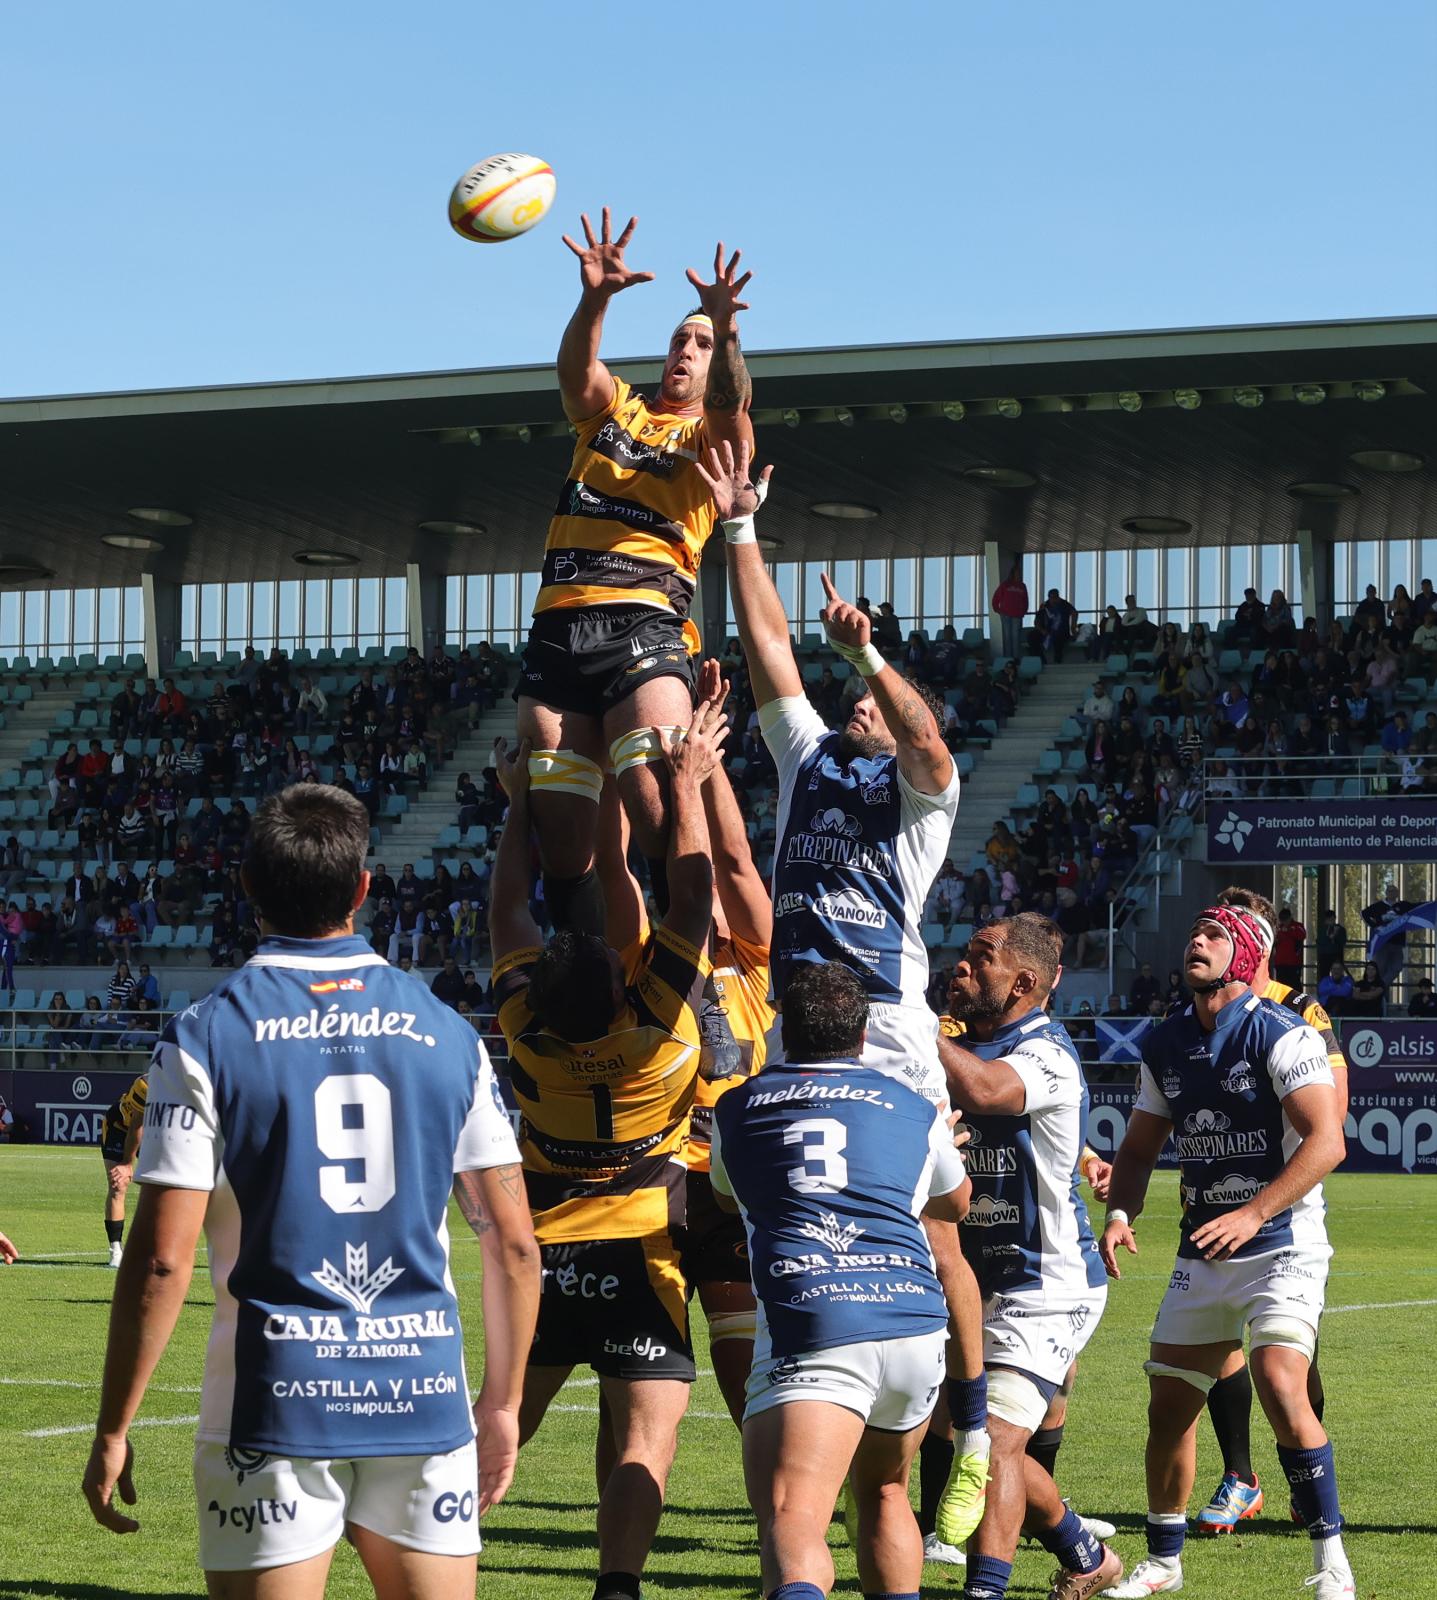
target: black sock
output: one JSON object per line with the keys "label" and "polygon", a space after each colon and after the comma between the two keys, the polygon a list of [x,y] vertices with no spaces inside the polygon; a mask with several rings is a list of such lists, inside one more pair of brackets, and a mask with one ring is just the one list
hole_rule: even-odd
{"label": "black sock", "polygon": [[661,858],[646,858],[651,888],[658,917],[661,918],[666,915],[670,902],[666,865],[666,860]]}
{"label": "black sock", "polygon": [[591,868],[578,878],[558,878],[546,873],[543,880],[545,901],[556,932],[570,930],[603,938],[605,934],[605,904],[601,886],[595,869]]}
{"label": "black sock", "polygon": [[1222,1456],[1224,1473],[1233,1473],[1250,1486],[1255,1480],[1250,1455],[1250,1419],[1252,1400],[1252,1385],[1248,1369],[1246,1365],[1228,1378],[1219,1378],[1208,1393],[1207,1406]]}
{"label": "black sock", "polygon": [[638,1575],[620,1571],[616,1571],[600,1575],[596,1582],[593,1600],[640,1600],[640,1579]]}
{"label": "black sock", "polygon": [[1055,1478],[1055,1463],[1063,1439],[1064,1425],[1060,1423],[1057,1427],[1041,1429],[1031,1435],[1026,1447],[1026,1454],[1037,1462],[1050,1476]]}
{"label": "black sock", "polygon": [[1309,1370],[1308,1381],[1308,1393],[1310,1403],[1318,1421],[1322,1423],[1325,1407],[1325,1392],[1315,1353],[1314,1358]]}
{"label": "black sock", "polygon": [[123,1220],[117,1221],[111,1221],[107,1219],[105,1225],[107,1239],[110,1244],[122,1244],[124,1224]]}
{"label": "black sock", "polygon": [[919,1445],[919,1479],[920,1487],[918,1521],[920,1530],[925,1536],[935,1531],[937,1508],[951,1472],[955,1451],[954,1441],[934,1432],[930,1429]]}

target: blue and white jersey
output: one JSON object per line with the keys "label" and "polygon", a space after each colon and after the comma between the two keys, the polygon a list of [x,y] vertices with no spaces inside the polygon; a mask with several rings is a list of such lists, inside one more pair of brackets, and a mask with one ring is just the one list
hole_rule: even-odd
{"label": "blue and white jersey", "polygon": [[759,710],[760,727],[779,773],[779,797],[772,893],[775,921],[772,962],[776,998],[781,1002],[787,974],[797,962],[839,961],[858,973],[872,1001],[924,1007],[930,967],[921,934],[923,906],[946,854],[960,798],[956,762],[946,791],[925,796],[905,782],[894,756],[844,758],[839,749],[841,735],[829,730],[805,697],[780,697]]}
{"label": "blue and white jersey", "polygon": [[738,1200],[748,1237],[750,1265],[758,1306],[760,1348],[783,1357],[853,1343],[925,1334],[946,1327],[947,1309],[919,1215],[930,1198],[960,1188],[966,1173],[944,1118],[931,1102],[893,1078],[850,1061],[803,1066],[771,1065],[724,1095],[716,1105],[711,1177],[715,1189]]}
{"label": "blue and white jersey", "polygon": [[1078,1165],[1086,1138],[1088,1095],[1077,1053],[1064,1026],[1039,1009],[1000,1027],[990,1041],[964,1037],[957,1043],[984,1060],[1004,1060],[1021,1079],[1025,1093],[1024,1111],[1016,1115],[962,1114],[974,1137],[963,1152],[974,1190],[959,1236],[983,1295],[1032,1293],[1056,1310],[1086,1301],[1107,1282],[1079,1185]]}
{"label": "blue and white jersey", "polygon": [[[1179,1257],[1201,1258],[1202,1252],[1190,1243],[1192,1232],[1216,1216],[1246,1204],[1280,1172],[1302,1141],[1282,1108],[1288,1093],[1312,1084],[1335,1084],[1322,1036],[1287,1007],[1250,994],[1221,1008],[1213,1032],[1204,1031],[1191,1004],[1154,1028],[1144,1038],[1136,1108],[1171,1122],[1180,1162],[1183,1204]],[[1260,1254],[1295,1244],[1326,1243],[1324,1199],[1318,1184],[1291,1208],[1275,1214],[1234,1255],[1238,1257]]]}
{"label": "blue and white jersey", "polygon": [[474,1435],[445,1219],[454,1173],[520,1161],[483,1045],[462,1018],[356,936],[314,941],[273,937],[237,972],[170,1022],[154,1052],[137,1177],[144,1182],[210,1192],[205,1224],[215,1301],[197,1437],[231,1446],[306,1459],[439,1454],[461,1447]]}

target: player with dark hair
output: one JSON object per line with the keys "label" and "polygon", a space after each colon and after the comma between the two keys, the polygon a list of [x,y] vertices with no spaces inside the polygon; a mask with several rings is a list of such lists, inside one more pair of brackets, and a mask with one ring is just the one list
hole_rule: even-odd
{"label": "player with dark hair", "polygon": [[822,1600],[835,1576],[825,1536],[846,1473],[856,1502],[858,1570],[864,1593],[892,1600],[917,1600],[925,1551],[906,1490],[911,1465],[943,1378],[948,1314],[919,1212],[956,1222],[966,1209],[968,1184],[943,1111],[916,1090],[861,1062],[870,1003],[862,980],[844,963],[798,965],[786,984],[781,1025],[784,1058],[723,1096],[716,1107],[712,1173],[715,1195],[737,1200],[747,1230],[759,1303],[758,1334],[743,1423],[745,1480],[759,1522],[763,1592],[773,1600]]}
{"label": "player with dark hair", "polygon": [[1325,1228],[1321,1181],[1344,1157],[1344,1141],[1327,1047],[1318,1032],[1290,1011],[1251,992],[1267,947],[1259,919],[1245,908],[1214,904],[1195,919],[1183,961],[1194,1002],[1150,1031],[1143,1040],[1138,1097],[1115,1161],[1101,1251],[1109,1275],[1120,1277],[1116,1251],[1138,1252],[1133,1229],[1157,1155],[1171,1133],[1177,1140],[1183,1202],[1177,1263],[1152,1330],[1147,1456],[1147,1556],[1112,1596],[1139,1597],[1182,1589],[1181,1554],[1196,1463],[1196,1424],[1208,1393],[1247,1333],[1254,1384],[1277,1439],[1278,1456],[1313,1544],[1315,1600],[1344,1600],[1356,1591],[1345,1551],[1332,1447],[1308,1399],[1308,1371],[1315,1348],[1331,1251]]}
{"label": "player with dark hair", "polygon": [[526,740],[512,758],[501,751],[496,766],[511,803],[492,875],[490,919],[496,1008],[510,1052],[509,1080],[522,1115],[521,1151],[545,1276],[539,1319],[525,1378],[520,1438],[530,1439],[576,1364],[586,1364],[598,1375],[615,1447],[599,1500],[597,1600],[637,1600],[643,1567],[658,1526],[678,1428],[695,1376],[680,1255],[685,1211],[684,1143],[700,1065],[699,1007],[709,966],[706,950],[712,916],[713,874],[702,792],[726,733],[719,697],[700,704],[683,738],[668,742],[673,814],[667,870],[671,901],[630,980],[620,953],[592,934],[561,930],[544,947],[530,915],[531,764]]}
{"label": "player with dark hair", "polygon": [[108,1266],[118,1268],[122,1259],[126,1198],[143,1135],[144,1112],[148,1091],[147,1078],[143,1073],[135,1079],[119,1100],[107,1108],[103,1118],[100,1150],[106,1171],[105,1231],[109,1248]]}
{"label": "player with dark hair", "polygon": [[636,218],[614,240],[606,207],[598,238],[584,215],[584,244],[563,238],[580,263],[581,297],[560,344],[556,370],[564,409],[577,434],[573,460],[550,523],[534,617],[515,688],[521,737],[529,742],[533,817],[544,875],[545,899],[556,926],[602,935],[605,921],[594,859],[604,766],[611,765],[639,847],[651,864],[661,908],[668,819],[664,740],[688,724],[693,704],[693,660],[702,645],[690,616],[702,551],[715,523],[711,497],[694,463],[714,441],[752,442],[749,379],[739,346],[737,321],[749,277],[719,243],[711,283],[688,271],[701,304],[674,328],[656,395],[643,395],[610,372],[599,356],[604,317],[612,297],[655,276],[628,268],[624,258]]}
{"label": "player with dark hair", "polygon": [[1105,1310],[1106,1284],[1085,1207],[1078,1193],[1078,1166],[1085,1147],[1088,1098],[1077,1053],[1066,1031],[1045,1009],[1061,973],[1062,931],[1044,915],[1024,913],[985,925],[972,937],[966,958],[955,966],[949,994],[950,1015],[967,1026],[962,1042],[944,1037],[939,1046],[950,1093],[974,1136],[964,1155],[973,1181],[973,1198],[960,1236],[982,1291],[993,1472],[983,1518],[968,1545],[967,1600],[1000,1600],[1006,1593],[1020,1536],[1026,1527],[1060,1561],[1050,1600],[1086,1600],[1122,1575],[1122,1563],[1063,1501],[1049,1470],[1026,1450]]}
{"label": "player with dark hair", "polygon": [[[932,693],[888,665],[872,643],[872,622],[861,609],[843,600],[825,575],[824,623],[829,643],[859,684],[843,731],[831,732],[805,697],[787,619],[756,542],[753,517],[762,503],[771,469],[750,482],[751,453],[745,442],[736,452],[726,444],[700,465],[724,525],[733,603],[765,741],[778,769],[779,802],[773,883],[775,996],[780,1008],[789,979],[807,964],[838,960],[859,975],[870,1002],[864,1063],[903,1081],[946,1109],[947,1091],[937,1053],[937,1018],[927,1004],[928,956],[921,935],[923,906],[948,848],[959,799],[958,769],[941,737]],[[944,1501],[948,1542],[959,1545],[978,1523],[988,1476],[980,1299],[953,1227],[934,1221],[927,1227],[952,1317],[947,1394],[953,1421],[962,1436]]]}
{"label": "player with dark hair", "polygon": [[[319,1600],[338,1540],[349,1538],[383,1600],[470,1600],[474,1592],[480,1514],[506,1495],[517,1455],[523,1363],[538,1309],[539,1263],[514,1140],[483,1045],[460,1017],[375,953],[352,925],[368,891],[369,814],[353,796],[326,785],[296,785],[268,799],[254,816],[242,878],[260,919],[261,945],[245,966],[171,1021],[154,1052],[138,1177],[144,1191],[116,1283],[96,1436],[83,1486],[95,1519],[120,1534],[139,1528],[114,1501],[135,1502],[129,1429],[185,1299],[203,1227],[215,1298],[195,1454],[201,1562],[216,1600]],[[451,1191],[480,1241],[484,1270],[485,1381],[471,1413],[445,1219]]]}
{"label": "player with dark hair", "polygon": [[[1231,1533],[1238,1523],[1261,1511],[1265,1498],[1252,1463],[1250,1427],[1253,1392],[1251,1378],[1241,1347],[1234,1350],[1208,1395],[1207,1409],[1222,1456],[1223,1475],[1210,1503],[1197,1513],[1193,1530],[1200,1535]],[[1272,901],[1253,890],[1231,885],[1220,892],[1216,903],[1248,910],[1256,916],[1264,950],[1252,984],[1253,993],[1288,1008],[1317,1030],[1324,1042],[1337,1093],[1340,1121],[1345,1121],[1348,1101],[1348,1066],[1327,1011],[1312,995],[1271,978],[1270,959],[1277,922]],[[1308,1373],[1308,1397],[1318,1422],[1323,1420],[1325,1400],[1316,1344]],[[1295,1504],[1289,1509],[1293,1521],[1302,1522]]]}

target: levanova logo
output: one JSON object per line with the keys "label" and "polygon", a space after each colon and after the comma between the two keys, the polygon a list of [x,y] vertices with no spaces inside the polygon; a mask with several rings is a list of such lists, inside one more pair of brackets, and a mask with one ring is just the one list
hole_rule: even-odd
{"label": "levanova logo", "polygon": [[819,915],[833,921],[877,929],[886,926],[887,916],[883,909],[856,889],[846,889],[818,896],[813,902],[813,910]]}

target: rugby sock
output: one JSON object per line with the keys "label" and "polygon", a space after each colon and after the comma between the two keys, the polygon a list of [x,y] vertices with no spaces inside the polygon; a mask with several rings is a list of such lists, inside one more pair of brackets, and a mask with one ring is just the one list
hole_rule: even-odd
{"label": "rugby sock", "polygon": [[570,930],[603,938],[605,933],[605,904],[601,886],[595,871],[592,867],[578,878],[559,878],[546,873],[543,877],[544,899],[556,931]]}
{"label": "rugby sock", "polygon": [[1185,1540],[1186,1528],[1186,1518],[1184,1513],[1155,1513],[1148,1511],[1146,1523],[1147,1548],[1149,1558],[1170,1567],[1178,1565]]}
{"label": "rugby sock", "polygon": [[113,1221],[106,1219],[105,1226],[107,1241],[111,1244],[122,1244],[124,1224],[123,1220]]}
{"label": "rugby sock", "polygon": [[1325,1390],[1317,1363],[1316,1351],[1309,1369],[1308,1382],[1309,1401],[1317,1419],[1321,1423],[1323,1419],[1325,1407]]}
{"label": "rugby sock", "polygon": [[1039,1541],[1048,1552],[1056,1557],[1064,1568],[1070,1571],[1084,1573],[1095,1571],[1103,1562],[1103,1547],[1097,1539],[1085,1530],[1079,1517],[1070,1507],[1065,1507],[1064,1517],[1056,1527],[1038,1532]]}
{"label": "rugby sock", "polygon": [[1026,1454],[1037,1462],[1051,1477],[1055,1477],[1055,1465],[1057,1456],[1063,1440],[1064,1426],[1060,1423],[1057,1427],[1039,1430],[1031,1435],[1026,1447]]}
{"label": "rugby sock", "polygon": [[1332,1446],[1329,1441],[1314,1449],[1302,1450],[1277,1446],[1277,1456],[1290,1485],[1294,1504],[1314,1542],[1314,1560],[1317,1568],[1347,1564],[1340,1536],[1343,1520],[1340,1512]]}
{"label": "rugby sock", "polygon": [[925,1535],[935,1532],[937,1509],[951,1473],[955,1449],[953,1440],[938,1435],[929,1430],[919,1446],[919,1500],[918,1523],[920,1531]]}
{"label": "rugby sock", "polygon": [[769,1600],[824,1600],[824,1592],[819,1586],[803,1581],[794,1581],[782,1585],[770,1592]]}
{"label": "rugby sock", "polygon": [[619,1571],[615,1571],[600,1575],[596,1583],[593,1600],[641,1600],[640,1575]]}
{"label": "rugby sock", "polygon": [[965,1434],[983,1431],[986,1427],[988,1404],[986,1371],[973,1379],[950,1377],[946,1379],[946,1389],[952,1422],[956,1433]]}
{"label": "rugby sock", "polygon": [[1004,1600],[1012,1573],[1013,1564],[985,1554],[970,1554],[967,1567],[965,1586],[963,1592],[964,1600]]}
{"label": "rugby sock", "polygon": [[1244,1364],[1239,1371],[1214,1383],[1208,1394],[1207,1407],[1222,1457],[1224,1473],[1232,1473],[1249,1487],[1256,1483],[1251,1460],[1250,1421],[1253,1394],[1249,1368]]}

